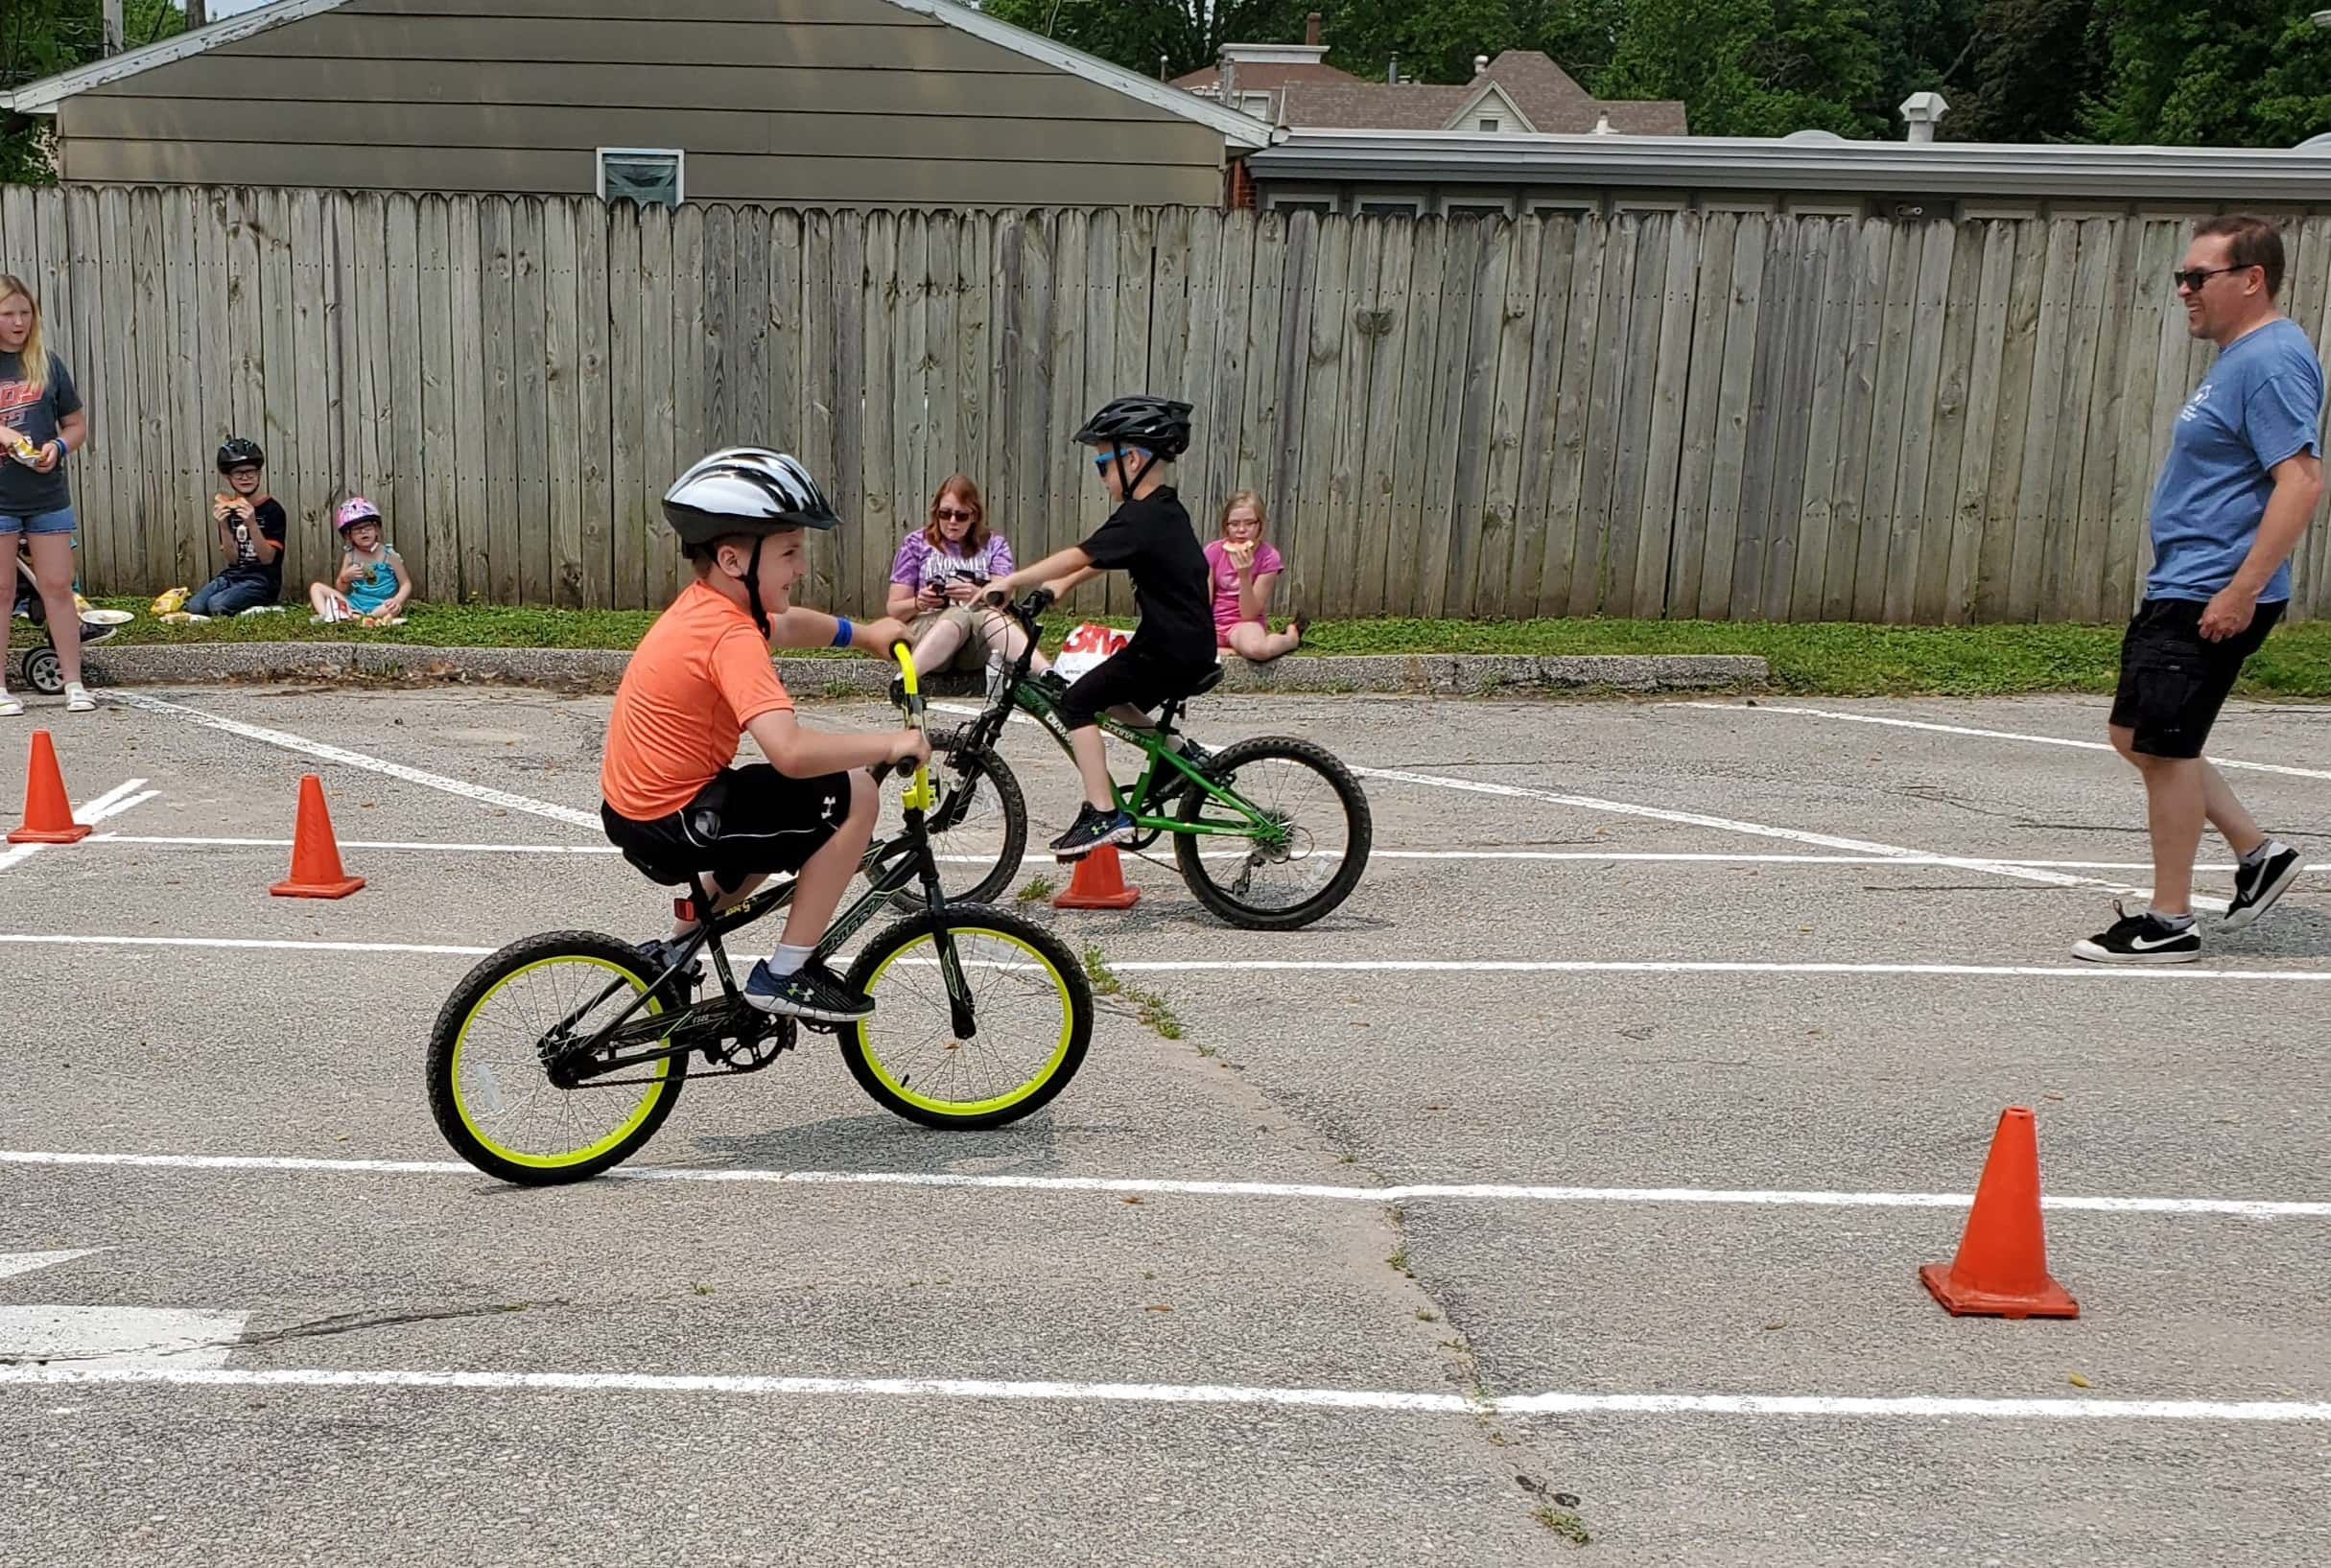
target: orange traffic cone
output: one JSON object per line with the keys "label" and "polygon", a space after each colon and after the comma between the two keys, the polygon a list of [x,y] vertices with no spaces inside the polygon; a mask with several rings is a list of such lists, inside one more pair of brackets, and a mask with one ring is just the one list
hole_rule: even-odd
{"label": "orange traffic cone", "polygon": [[341,864],[318,776],[311,773],[301,777],[291,874],[287,879],[271,885],[270,892],[275,896],[331,899],[346,897],[365,885],[363,878],[346,876]]}
{"label": "orange traffic cone", "polygon": [[1118,854],[1115,845],[1104,845],[1075,861],[1070,886],[1051,901],[1056,909],[1122,909],[1132,906],[1140,898],[1140,891],[1124,882]]}
{"label": "orange traffic cone", "polygon": [[6,835],[11,844],[64,844],[78,841],[92,832],[91,826],[75,822],[50,734],[43,728],[33,733],[27,781],[26,803],[21,826]]}
{"label": "orange traffic cone", "polygon": [[1919,1268],[1919,1280],[1952,1315],[2076,1318],[2079,1311],[2076,1300],[2049,1275],[2045,1258],[2034,1114],[2028,1108],[2010,1107],[2000,1118],[1958,1252],[1950,1265],[1931,1264]]}

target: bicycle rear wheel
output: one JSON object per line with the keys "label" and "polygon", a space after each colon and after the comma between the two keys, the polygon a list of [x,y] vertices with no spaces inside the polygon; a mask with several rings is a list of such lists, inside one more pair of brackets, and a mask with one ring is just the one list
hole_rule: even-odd
{"label": "bicycle rear wheel", "polygon": [[[1043,927],[997,908],[952,904],[900,922],[874,935],[851,969],[847,984],[876,999],[877,1013],[841,1033],[844,1061],[862,1088],[895,1113],[932,1127],[969,1129],[995,1127],[1020,1119],[1050,1102],[1072,1078],[1090,1044],[1094,1008],[1087,979],[1066,946]],[[937,944],[942,930],[952,938],[969,996],[971,1029],[959,1034]]]}
{"label": "bicycle rear wheel", "polygon": [[[630,945],[600,934],[567,930],[520,940],[481,961],[448,997],[433,1029],[426,1065],[428,1099],[437,1128],[456,1152],[484,1173],[514,1183],[533,1185],[577,1182],[618,1164],[655,1135],[675,1105],[687,1072],[685,1055],[623,1068],[606,1081],[563,1089],[552,1081],[548,1065],[561,1045],[588,1040],[646,991],[657,972]],[[662,1001],[650,997],[630,1023],[666,1012]]]}
{"label": "bicycle rear wheel", "polygon": [[1243,811],[1193,789],[1179,804],[1180,820],[1221,830],[1213,832],[1178,832],[1175,847],[1178,868],[1191,892],[1210,911],[1234,925],[1255,930],[1287,930],[1308,925],[1342,904],[1363,874],[1372,843],[1372,818],[1365,795],[1354,775],[1325,748],[1292,737],[1259,737],[1236,743],[1210,759],[1206,770],[1262,818],[1260,825]]}
{"label": "bicycle rear wheel", "polygon": [[[942,889],[949,902],[989,903],[1003,896],[1021,866],[1027,840],[1027,810],[1023,790],[1010,767],[992,751],[959,746],[954,735],[933,735],[930,771],[942,804],[928,819]],[[904,816],[894,788],[884,792],[874,838],[877,843],[890,842],[903,831]],[[892,903],[905,911],[926,907],[919,884],[893,895]]]}

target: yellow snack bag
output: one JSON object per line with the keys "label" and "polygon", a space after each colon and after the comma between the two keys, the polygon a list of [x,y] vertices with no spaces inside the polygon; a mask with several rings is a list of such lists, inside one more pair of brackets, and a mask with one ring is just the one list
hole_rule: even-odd
{"label": "yellow snack bag", "polygon": [[166,616],[179,610],[191,594],[190,590],[184,587],[175,587],[160,595],[152,602],[152,613],[157,616]]}
{"label": "yellow snack bag", "polygon": [[5,443],[11,454],[16,460],[29,466],[37,461],[38,450],[29,438],[12,427],[0,426],[0,443]]}

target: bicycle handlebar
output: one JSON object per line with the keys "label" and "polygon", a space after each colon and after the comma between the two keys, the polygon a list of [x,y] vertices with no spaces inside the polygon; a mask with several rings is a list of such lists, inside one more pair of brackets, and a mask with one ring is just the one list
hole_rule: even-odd
{"label": "bicycle handlebar", "polygon": [[[918,675],[909,644],[902,641],[893,644],[890,652],[901,670],[902,704],[911,727],[928,737],[925,704],[919,690]],[[910,810],[929,810],[935,803],[936,797],[930,784],[928,762],[927,759],[916,762],[913,781],[902,797],[902,807]]]}
{"label": "bicycle handlebar", "polygon": [[991,592],[982,596],[982,602],[991,607],[1004,609],[1015,617],[1033,640],[1037,631],[1037,619],[1057,600],[1057,596],[1048,588],[1041,586],[1029,592],[1018,604],[1010,604],[1002,592]]}

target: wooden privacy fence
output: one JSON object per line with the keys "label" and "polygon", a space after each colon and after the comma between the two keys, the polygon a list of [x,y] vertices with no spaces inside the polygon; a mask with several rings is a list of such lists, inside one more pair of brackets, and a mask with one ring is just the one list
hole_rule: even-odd
{"label": "wooden privacy fence", "polygon": [[[1203,532],[1232,489],[1261,490],[1300,604],[1325,616],[1574,614],[1913,621],[2115,620],[2142,590],[2147,499],[2171,420],[2210,356],[2188,339],[2166,278],[2185,241],[2181,222],[2128,219],[1912,222],[1722,213],[1444,222],[1173,209],[892,214],[282,190],[74,187],[0,191],[0,265],[37,278],[56,345],[85,387],[96,439],[76,466],[86,584],[139,593],[201,581],[218,564],[205,511],[216,442],[230,431],[262,440],[295,524],[289,576],[326,571],[329,504],[349,490],[376,499],[425,596],[589,607],[659,605],[682,570],[655,502],[680,466],[720,443],[762,440],[798,452],[830,487],[848,526],[814,547],[813,600],[863,610],[880,602],[891,552],[947,473],[970,472],[1024,561],[1082,537],[1105,509],[1072,430],[1107,395],[1145,388],[1195,403],[1198,435],[1179,480]],[[2294,225],[2287,308],[2318,337],[2331,282],[2331,219]],[[2302,546],[2300,609],[2324,609],[2329,529]]]}

